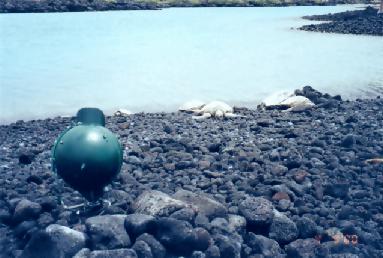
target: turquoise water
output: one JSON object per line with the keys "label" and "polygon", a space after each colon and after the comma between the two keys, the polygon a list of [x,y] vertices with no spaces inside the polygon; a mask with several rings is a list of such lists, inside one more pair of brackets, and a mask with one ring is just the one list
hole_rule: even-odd
{"label": "turquoise water", "polygon": [[358,8],[358,6],[337,6],[333,7],[242,8],[175,8],[158,11],[133,11],[33,14],[0,14],[0,123],[7,123],[19,119],[45,118],[50,116],[74,114],[78,108],[85,106],[97,106],[109,113],[120,107],[136,112],[143,111],[175,111],[180,104],[190,99],[212,100],[219,99],[235,105],[254,107],[267,95],[279,90],[295,89],[307,85],[332,93],[338,93],[350,98],[372,96],[383,92],[383,37],[313,33],[292,29],[312,22],[299,19],[303,15],[328,13]]}

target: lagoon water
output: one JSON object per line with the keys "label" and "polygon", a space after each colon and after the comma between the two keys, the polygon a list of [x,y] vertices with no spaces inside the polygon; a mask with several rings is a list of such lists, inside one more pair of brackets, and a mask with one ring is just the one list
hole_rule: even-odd
{"label": "lagoon water", "polygon": [[355,6],[263,8],[174,8],[157,11],[132,11],[32,14],[0,14],[0,123],[7,123],[20,119],[43,118],[56,115],[74,115],[78,108],[85,106],[98,106],[109,113],[121,107],[134,111],[174,111],[182,102],[193,99],[209,100],[218,99],[236,105],[254,107],[266,96],[276,91],[300,88],[305,85],[310,85],[317,89],[349,98],[370,97],[383,93],[383,37],[317,33],[300,31],[293,28],[314,22],[301,19],[302,15],[323,14],[361,8]]}

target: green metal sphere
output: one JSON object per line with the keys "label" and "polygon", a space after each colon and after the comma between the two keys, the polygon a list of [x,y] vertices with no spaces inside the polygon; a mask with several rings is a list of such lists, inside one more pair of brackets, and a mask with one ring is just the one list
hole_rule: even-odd
{"label": "green metal sphere", "polygon": [[81,124],[71,128],[63,133],[56,141],[53,150],[53,169],[62,179],[74,189],[80,192],[87,199],[93,201],[99,198],[103,193],[103,188],[112,181],[119,172],[121,168],[123,155],[121,147],[117,138],[113,133],[103,126],[95,124]]}

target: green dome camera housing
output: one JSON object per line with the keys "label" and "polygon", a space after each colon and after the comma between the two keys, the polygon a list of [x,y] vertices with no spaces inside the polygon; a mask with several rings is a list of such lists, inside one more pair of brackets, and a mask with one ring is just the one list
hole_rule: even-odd
{"label": "green dome camera housing", "polygon": [[82,194],[88,201],[94,201],[100,198],[103,194],[103,190],[105,186],[112,182],[112,181],[120,171],[122,165],[123,153],[121,146],[116,136],[109,130],[105,126],[105,117],[101,110],[94,108],[83,108],[78,111],[77,116],[77,124],[69,128],[60,135],[55,142],[52,155],[52,168],[68,185]]}

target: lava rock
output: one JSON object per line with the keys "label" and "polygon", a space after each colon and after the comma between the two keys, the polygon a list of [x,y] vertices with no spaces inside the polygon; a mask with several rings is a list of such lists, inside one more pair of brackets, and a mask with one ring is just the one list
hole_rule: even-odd
{"label": "lava rock", "polygon": [[260,228],[268,227],[271,223],[274,216],[273,210],[273,206],[271,202],[261,197],[249,197],[240,203],[238,208],[241,215],[246,218],[247,224],[250,230],[256,231]]}
{"label": "lava rock", "polygon": [[184,208],[182,209],[177,211],[171,214],[170,218],[173,218],[179,220],[183,220],[188,222],[192,224],[193,224],[196,214],[195,210],[194,210],[190,208]]}
{"label": "lava rock", "polygon": [[190,255],[194,249],[196,238],[195,232],[193,230],[192,226],[187,222],[174,219],[170,218],[159,218],[157,221],[157,229],[156,238],[170,251],[178,255]]}
{"label": "lava rock", "polygon": [[324,191],[325,194],[338,198],[344,198],[348,195],[349,187],[349,183],[345,182],[337,182],[339,183],[328,184],[325,186]]}
{"label": "lava rock", "polygon": [[138,241],[142,241],[148,244],[150,247],[153,257],[154,258],[164,258],[166,254],[166,250],[164,246],[150,234],[144,233],[136,239],[136,243]]}
{"label": "lava rock", "polygon": [[32,163],[32,162],[35,158],[35,154],[30,151],[25,151],[25,150],[19,154],[18,159],[20,164],[28,165]]}
{"label": "lava rock", "polygon": [[15,208],[15,210],[13,216],[13,221],[17,223],[26,220],[32,219],[36,219],[40,214],[42,210],[41,205],[37,203],[30,201],[26,199],[21,199],[23,200],[19,201]]}
{"label": "lava rock", "polygon": [[77,231],[67,227],[55,224],[52,224],[45,229],[46,233],[50,236],[53,241],[55,241],[58,247],[65,255],[65,257],[71,257],[75,255],[78,251],[85,247],[86,241],[86,237],[84,233]]}
{"label": "lava rock", "polygon": [[96,249],[114,249],[126,247],[129,247],[131,244],[129,236],[125,230],[124,223],[126,215],[100,215],[102,216],[91,217],[86,219],[85,223],[88,235],[89,235],[92,246]]}
{"label": "lava rock", "polygon": [[320,245],[320,243],[314,239],[299,239],[292,242],[285,247],[286,252],[289,258],[299,258],[316,257],[316,250]]}
{"label": "lava rock", "polygon": [[306,217],[302,217],[297,221],[297,225],[296,223],[299,233],[299,237],[304,239],[307,238],[311,238],[317,235],[318,232],[316,223],[310,219]]}
{"label": "lava rock", "polygon": [[218,234],[214,236],[214,238],[215,242],[218,247],[220,251],[221,258],[240,258],[241,252],[241,244],[227,236],[221,235],[222,234]]}
{"label": "lava rock", "polygon": [[136,241],[132,248],[136,253],[138,257],[139,258],[153,258],[153,257],[150,246],[145,242],[143,241]]}
{"label": "lava rock", "polygon": [[208,197],[201,194],[197,194],[190,191],[184,190],[178,190],[173,196],[173,198],[180,200],[193,206],[194,207],[196,207],[199,213],[204,215],[208,217],[208,218],[221,217],[225,217],[227,214],[227,209],[224,205],[213,199]]}
{"label": "lava rock", "polygon": [[57,244],[47,233],[43,231],[39,231],[34,234],[27,244],[22,253],[20,257],[23,258],[53,258],[51,257],[63,258],[65,257],[63,251],[58,248]]}
{"label": "lava rock", "polygon": [[254,254],[260,254],[264,256],[265,257],[270,258],[275,257],[283,253],[282,250],[279,245],[275,240],[267,238],[261,235],[257,235],[251,232],[247,234],[246,241],[246,242],[248,246],[252,248],[253,255]]}
{"label": "lava rock", "polygon": [[282,244],[286,244],[295,240],[298,236],[298,230],[296,224],[286,216],[281,213],[277,211],[275,211],[275,215],[273,219],[272,223],[270,227],[269,237],[277,241],[278,243]]}
{"label": "lava rock", "polygon": [[348,135],[347,135],[343,138],[341,142],[341,146],[346,148],[350,148],[354,146],[355,143],[356,145],[356,137],[354,135],[350,134]]}
{"label": "lava rock", "polygon": [[176,211],[189,206],[185,202],[175,199],[164,193],[156,190],[152,190],[150,191],[146,191],[139,196],[135,201],[133,205],[133,210],[134,208],[135,213],[140,213],[155,216],[168,216],[172,213]]}
{"label": "lava rock", "polygon": [[144,233],[154,233],[156,229],[155,227],[156,227],[155,217],[148,215],[144,214],[140,214],[134,213],[136,214],[130,214],[126,216],[124,224],[126,230],[129,235],[133,240],[137,238],[140,235]]}
{"label": "lava rock", "polygon": [[89,258],[107,258],[111,257],[116,258],[138,258],[138,257],[135,251],[131,249],[116,249],[112,250],[101,250],[93,251],[89,254]]}

